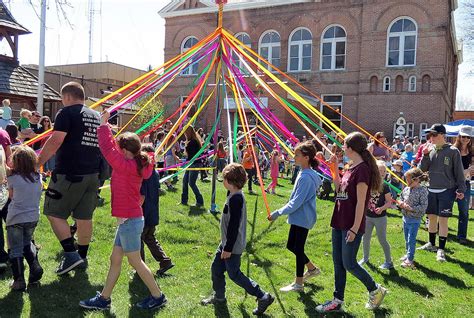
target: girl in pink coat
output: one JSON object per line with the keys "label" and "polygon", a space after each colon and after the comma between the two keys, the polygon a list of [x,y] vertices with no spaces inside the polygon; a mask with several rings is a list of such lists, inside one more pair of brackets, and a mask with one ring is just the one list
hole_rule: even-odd
{"label": "girl in pink coat", "polygon": [[277,185],[278,180],[279,168],[279,152],[275,149],[272,153],[271,157],[270,170],[270,175],[272,180],[271,184],[267,187],[266,192],[270,192],[270,189],[272,194],[276,194],[275,189]]}

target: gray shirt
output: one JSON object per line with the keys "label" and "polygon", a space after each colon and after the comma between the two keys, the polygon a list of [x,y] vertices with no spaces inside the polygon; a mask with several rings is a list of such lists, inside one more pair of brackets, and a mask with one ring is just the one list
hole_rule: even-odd
{"label": "gray shirt", "polygon": [[221,245],[224,251],[234,254],[242,254],[246,246],[246,227],[247,219],[245,198],[241,190],[239,192],[229,195],[228,195],[221,219],[220,225],[221,231]]}
{"label": "gray shirt", "polygon": [[34,182],[30,182],[30,181],[17,174],[15,174],[7,178],[8,184],[8,188],[13,190],[13,196],[9,205],[6,220],[6,225],[8,226],[21,223],[36,222],[39,220],[40,208],[40,200],[42,192],[42,185],[41,176],[38,174],[34,176]]}

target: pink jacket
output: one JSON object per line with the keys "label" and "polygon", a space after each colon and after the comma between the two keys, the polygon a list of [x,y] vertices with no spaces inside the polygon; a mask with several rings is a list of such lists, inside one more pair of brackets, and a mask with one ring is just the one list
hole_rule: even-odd
{"label": "pink jacket", "polygon": [[140,191],[142,180],[150,177],[153,170],[153,165],[149,165],[142,170],[142,177],[137,174],[137,166],[135,160],[127,159],[125,157],[118,147],[113,137],[109,126],[105,125],[101,125],[97,131],[100,149],[103,155],[112,168],[111,185],[111,196],[112,216],[123,218],[134,218],[143,216],[143,212],[141,206],[141,196]]}

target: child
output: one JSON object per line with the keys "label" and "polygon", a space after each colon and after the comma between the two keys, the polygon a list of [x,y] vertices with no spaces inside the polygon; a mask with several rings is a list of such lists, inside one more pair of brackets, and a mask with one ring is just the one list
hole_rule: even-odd
{"label": "child", "polygon": [[257,307],[253,312],[254,315],[262,315],[265,311],[274,301],[274,297],[260,288],[258,284],[243,274],[240,269],[241,255],[245,249],[246,243],[246,229],[247,219],[245,198],[243,194],[242,190],[247,180],[247,174],[243,166],[237,163],[231,163],[225,167],[223,173],[224,183],[224,187],[228,190],[228,194],[220,223],[221,235],[221,241],[214,258],[211,268],[212,279],[214,294],[208,298],[202,300],[201,305],[217,304],[226,302],[225,293],[225,278],[224,274],[227,270],[230,279],[243,288],[248,294],[257,297]]}
{"label": "child", "polygon": [[100,150],[112,169],[111,187],[112,199],[112,216],[117,218],[118,227],[116,232],[113,250],[110,258],[111,262],[106,282],[102,292],[98,292],[96,296],[80,302],[80,306],[87,309],[105,310],[110,308],[112,291],[120,275],[122,260],[125,255],[128,259],[129,263],[136,271],[149,290],[152,295],[137,304],[138,308],[146,309],[161,308],[168,301],[157,285],[152,273],[140,257],[141,237],[144,226],[143,214],[141,204],[140,188],[143,180],[150,177],[153,169],[149,155],[141,151],[141,144],[137,134],[128,133],[120,134],[115,142],[111,131],[107,123],[110,116],[109,112],[103,112],[101,120],[101,125],[97,130]]}
{"label": "child", "polygon": [[21,109],[20,114],[20,119],[17,123],[18,128],[20,132],[24,132],[25,130],[30,129],[30,126],[29,119],[32,115],[31,111],[30,111],[26,109]]}
{"label": "child", "polygon": [[[298,145],[295,149],[295,164],[302,169],[296,179],[294,188],[289,201],[285,206],[270,215],[269,220],[273,221],[282,215],[288,214],[288,223],[291,225],[288,238],[287,249],[294,253],[296,257],[296,278],[293,283],[279,290],[285,292],[294,291],[304,291],[303,286],[304,282],[320,273],[320,269],[318,268],[309,260],[304,251],[305,244],[309,230],[316,224],[316,197],[317,191],[322,183],[320,178],[314,170],[320,164],[316,158],[316,150],[311,141],[307,141]],[[305,265],[309,269],[303,274]]]}
{"label": "child", "polygon": [[365,232],[363,236],[363,258],[359,261],[359,265],[362,265],[369,261],[370,244],[373,228],[375,227],[378,240],[383,249],[385,257],[385,262],[378,267],[385,270],[393,268],[393,262],[392,262],[390,246],[386,239],[387,223],[387,216],[386,211],[392,204],[392,198],[389,187],[388,185],[383,182],[386,174],[386,166],[384,161],[378,160],[377,164],[380,175],[382,179],[382,188],[378,191],[371,192],[371,194],[366,211],[366,219]]}
{"label": "child", "polygon": [[275,189],[277,185],[278,181],[279,167],[279,153],[277,149],[272,152],[270,170],[271,170],[270,175],[272,180],[271,184],[267,187],[266,191],[267,193],[271,191],[272,194],[276,194]]}
{"label": "child", "polygon": [[407,268],[413,268],[414,264],[413,262],[414,258],[416,243],[416,238],[418,230],[420,226],[421,220],[428,206],[428,191],[426,187],[421,186],[421,182],[424,182],[428,180],[428,176],[419,168],[413,168],[408,170],[405,175],[408,186],[402,191],[400,201],[397,202],[403,216],[403,225],[406,244],[406,254],[401,259],[402,263],[401,266]]}
{"label": "child", "polygon": [[4,99],[2,102],[2,108],[3,110],[2,119],[7,120],[11,120],[12,111],[10,105],[10,100],[8,99]]}
{"label": "child", "polygon": [[[146,244],[154,259],[159,262],[161,268],[157,271],[157,275],[162,275],[174,266],[170,258],[168,257],[155,237],[155,228],[159,222],[159,175],[156,170],[153,170],[150,178],[143,180],[140,192],[141,193],[143,202],[142,207],[144,218],[144,227],[141,236],[141,249],[140,251],[143,262],[145,259],[144,248],[144,244]],[[153,156],[154,152],[152,145],[142,146],[142,151],[146,152],[151,156]]]}
{"label": "child", "polygon": [[12,290],[22,291],[26,289],[26,285],[24,277],[24,266],[23,259],[26,259],[30,269],[28,282],[30,285],[39,282],[43,274],[43,269],[39,262],[35,252],[31,249],[31,240],[39,219],[40,210],[39,205],[42,192],[42,182],[40,174],[36,172],[37,157],[33,149],[26,146],[18,146],[15,150],[12,156],[12,167],[11,174],[8,178],[8,185],[11,202],[9,206],[6,221],[7,236],[10,250],[9,257],[14,280],[11,285]]}
{"label": "child", "polygon": [[[390,180],[391,185],[401,190],[402,190],[402,182],[398,179],[403,179],[403,162],[400,160],[395,160],[392,165],[393,169],[392,168],[393,173],[399,178],[397,178],[393,175],[391,175],[391,182]],[[390,190],[393,198],[394,200],[396,199],[398,194],[397,193],[392,187]]]}
{"label": "child", "polygon": [[256,193],[252,190],[252,186],[253,180],[252,180],[256,173],[253,156],[255,155],[252,151],[250,144],[248,144],[245,149],[243,155],[242,164],[245,169],[247,173],[248,183],[248,188],[249,194],[253,194]]}
{"label": "child", "polygon": [[223,170],[227,162],[227,153],[225,150],[223,141],[219,141],[218,145],[217,146],[217,151],[216,155],[217,159],[217,165],[218,173],[222,173]]}

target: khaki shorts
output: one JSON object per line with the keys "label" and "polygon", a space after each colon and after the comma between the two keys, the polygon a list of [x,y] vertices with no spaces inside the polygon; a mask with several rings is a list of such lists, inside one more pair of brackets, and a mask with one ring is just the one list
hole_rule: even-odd
{"label": "khaki shorts", "polygon": [[99,182],[98,174],[93,174],[78,176],[68,176],[61,174],[53,174],[45,195],[44,210],[44,215],[65,219],[72,215],[73,218],[81,220],[91,220],[94,211],[97,205]]}

